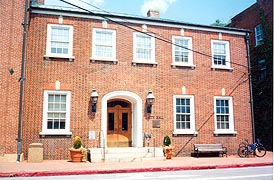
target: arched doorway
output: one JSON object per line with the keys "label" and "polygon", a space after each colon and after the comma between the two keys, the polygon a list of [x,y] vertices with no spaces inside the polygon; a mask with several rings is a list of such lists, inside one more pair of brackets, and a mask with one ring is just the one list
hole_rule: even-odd
{"label": "arched doorway", "polygon": [[110,147],[131,147],[132,145],[132,126],[131,103],[125,100],[119,99],[116,99],[108,101],[107,106],[107,146]]}
{"label": "arched doorway", "polygon": [[[130,119],[128,119],[128,124],[128,128],[131,127],[131,130],[127,132],[131,132],[131,143],[127,146],[138,147],[143,147],[143,132],[142,128],[143,120],[142,100],[137,94],[127,91],[113,91],[103,96],[102,101],[101,126],[101,130],[102,138],[100,138],[101,147],[106,147],[111,146],[108,139],[108,130],[109,126],[108,121],[110,110],[116,110],[109,107],[108,108],[108,103],[117,101],[126,102],[130,105],[131,112],[128,114]],[[119,112],[121,109],[120,115],[120,116],[124,116],[121,113],[123,113],[123,108],[121,104],[120,105],[116,103],[117,107],[116,107]],[[109,116],[115,116],[115,114],[113,114]],[[121,123],[123,122],[120,122],[120,130],[121,128]],[[131,122],[130,124],[129,122],[130,120]],[[115,124],[114,127],[115,129]]]}

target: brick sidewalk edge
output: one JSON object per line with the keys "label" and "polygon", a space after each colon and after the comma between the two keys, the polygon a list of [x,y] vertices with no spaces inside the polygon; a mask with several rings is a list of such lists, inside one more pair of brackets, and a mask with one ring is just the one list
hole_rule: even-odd
{"label": "brick sidewalk edge", "polygon": [[273,165],[273,162],[265,162],[267,163],[262,163],[242,164],[222,165],[201,166],[191,166],[171,167],[161,167],[145,168],[129,169],[99,170],[87,170],[67,171],[52,171],[22,172],[2,173],[0,173],[0,178],[3,177],[30,177],[49,176],[57,176],[74,175],[78,175],[99,174],[104,174],[121,173],[125,173],[144,172],[148,172],[169,171],[190,170],[197,170],[214,169],[235,168],[249,167],[262,166],[266,166]]}

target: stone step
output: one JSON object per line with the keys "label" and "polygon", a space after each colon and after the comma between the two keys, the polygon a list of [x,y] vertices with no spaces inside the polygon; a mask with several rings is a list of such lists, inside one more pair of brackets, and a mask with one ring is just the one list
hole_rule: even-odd
{"label": "stone step", "polygon": [[135,147],[128,147],[126,148],[106,148],[104,153],[103,154],[104,150],[103,148],[89,148],[88,151],[88,155],[90,159],[91,162],[140,162],[147,161],[160,160],[164,160],[163,152],[162,147],[152,148],[154,147],[143,147],[139,148]]}

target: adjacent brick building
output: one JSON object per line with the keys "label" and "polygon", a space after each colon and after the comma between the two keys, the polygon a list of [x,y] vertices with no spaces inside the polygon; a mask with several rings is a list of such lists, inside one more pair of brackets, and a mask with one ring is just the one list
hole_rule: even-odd
{"label": "adjacent brick building", "polygon": [[[114,14],[86,12],[77,9],[53,7],[33,2],[31,8],[28,31],[25,90],[24,96],[23,139],[22,150],[27,157],[27,149],[29,144],[36,142],[42,143],[44,150],[44,159],[68,159],[68,150],[71,146],[73,136],[80,135],[86,148],[107,147],[142,147],[147,146],[143,134],[152,134],[151,146],[161,147],[164,135],[171,136],[175,156],[190,156],[194,143],[220,143],[227,147],[230,154],[235,154],[240,141],[245,138],[252,139],[252,128],[246,44],[245,37],[248,31],[243,29],[228,28],[189,24],[170,20],[165,20],[155,17],[142,17]],[[98,93],[98,99],[96,105],[92,102],[94,93]],[[148,97],[155,97],[151,107],[148,102]]]}
{"label": "adjacent brick building", "polygon": [[273,148],[273,0],[257,0],[257,2],[242,12],[231,19],[230,27],[233,27],[249,29],[252,31],[250,38],[251,61],[252,67],[252,74],[254,105],[254,113],[255,123],[256,137],[261,139],[266,147],[270,150],[274,149]]}
{"label": "adjacent brick building", "polygon": [[0,15],[1,23],[0,27],[1,31],[0,54],[1,59],[0,64],[0,93],[1,97],[0,104],[0,130],[1,134],[0,139],[0,160],[7,160],[11,159],[16,160],[17,145],[16,140],[18,136],[17,132],[18,126],[19,99],[20,89],[20,84],[18,81],[21,75],[22,46],[23,34],[23,28],[22,24],[24,19],[24,13],[25,5],[24,1],[6,0],[2,0],[0,7]]}

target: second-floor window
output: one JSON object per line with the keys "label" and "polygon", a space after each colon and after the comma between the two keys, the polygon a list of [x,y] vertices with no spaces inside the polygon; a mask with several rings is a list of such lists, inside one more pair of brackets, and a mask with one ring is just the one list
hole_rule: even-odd
{"label": "second-floor window", "polygon": [[191,50],[192,48],[192,38],[188,37],[177,36],[173,36],[172,39],[172,44],[173,42],[172,49],[172,59],[173,59],[172,63],[173,65],[184,66],[193,66],[193,54]]}
{"label": "second-floor window", "polygon": [[134,32],[133,37],[134,38],[133,41],[134,45],[133,50],[133,60],[134,62],[147,63],[154,63],[155,61],[155,39],[152,34],[152,36],[137,32]]}
{"label": "second-floor window", "polygon": [[93,30],[93,34],[92,55],[92,59],[99,60],[115,60],[116,58],[116,32],[115,30],[103,29],[96,28],[94,29]]}
{"label": "second-floor window", "polygon": [[261,45],[263,42],[263,34],[262,25],[260,24],[256,26],[255,29],[255,36],[256,46]]}
{"label": "second-floor window", "polygon": [[53,57],[70,58],[72,57],[73,41],[73,26],[67,25],[48,24],[47,31],[47,41],[46,56]]}
{"label": "second-floor window", "polygon": [[227,69],[231,68],[230,65],[230,59],[229,42],[227,41],[213,40],[211,41],[212,53],[212,67],[215,68]]}

